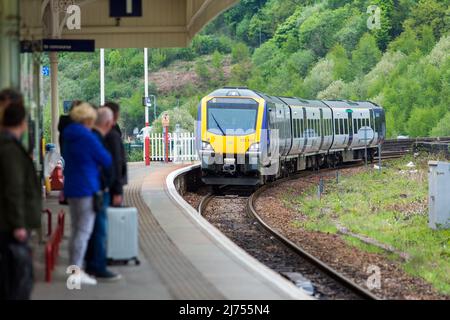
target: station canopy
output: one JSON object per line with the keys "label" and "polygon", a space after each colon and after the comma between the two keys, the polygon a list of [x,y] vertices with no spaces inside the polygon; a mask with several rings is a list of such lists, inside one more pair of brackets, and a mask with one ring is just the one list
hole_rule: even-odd
{"label": "station canopy", "polygon": [[[53,38],[65,39],[94,40],[96,48],[142,48],[183,47],[187,46],[194,36],[210,21],[223,11],[235,4],[238,0],[78,0],[21,0],[21,40],[39,40]],[[66,11],[67,5],[74,4],[80,8],[81,24],[81,29],[69,30],[66,26],[66,22],[69,16]],[[127,10],[121,17],[117,17],[117,11]],[[115,10],[115,16],[111,15],[111,10]]]}

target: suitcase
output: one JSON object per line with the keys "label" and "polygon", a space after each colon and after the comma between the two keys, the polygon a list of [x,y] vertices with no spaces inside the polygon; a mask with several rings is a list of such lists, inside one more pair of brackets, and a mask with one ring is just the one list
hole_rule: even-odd
{"label": "suitcase", "polygon": [[122,207],[118,208],[112,207],[107,209],[108,223],[107,252],[108,263],[113,264],[122,263],[126,264],[133,259],[136,265],[140,264],[138,257],[139,246],[138,243],[138,213],[136,208],[130,208]]}

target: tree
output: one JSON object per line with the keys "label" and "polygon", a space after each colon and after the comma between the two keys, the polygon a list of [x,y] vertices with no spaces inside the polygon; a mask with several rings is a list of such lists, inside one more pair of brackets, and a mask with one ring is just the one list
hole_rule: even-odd
{"label": "tree", "polygon": [[377,30],[375,28],[374,32],[377,42],[379,46],[382,50],[385,50],[392,38],[392,28],[393,30],[392,21],[392,17],[395,10],[394,0],[374,0],[374,4],[378,6],[381,10],[381,28]]}
{"label": "tree", "polygon": [[305,97],[312,99],[316,98],[318,93],[323,90],[327,88],[333,81],[333,74],[334,64],[333,60],[328,59],[324,58],[317,63],[312,69],[309,74],[305,79],[303,85],[303,89]]}
{"label": "tree", "polygon": [[250,56],[250,52],[248,46],[243,43],[236,43],[232,48],[232,61],[233,63],[237,63],[249,58]]}
{"label": "tree", "polygon": [[432,130],[431,133],[432,136],[445,137],[446,137],[450,136],[450,112],[448,112],[437,124]]}
{"label": "tree", "polygon": [[300,50],[290,56],[287,62],[287,65],[289,69],[289,73],[297,76],[304,77],[306,76],[309,69],[312,65],[315,62],[316,58],[311,50]]}
{"label": "tree", "polygon": [[299,26],[299,38],[302,48],[307,49],[311,49],[317,56],[321,57],[325,56],[327,52],[336,42],[336,30],[340,30],[351,12],[345,8],[340,8],[335,10],[325,10],[317,12],[312,15],[303,23]]}
{"label": "tree", "polygon": [[405,26],[414,29],[420,28],[424,25],[429,25],[432,29],[434,33],[434,36],[438,39],[444,34],[449,31],[450,25],[450,19],[448,18],[450,15],[449,1],[447,0],[442,1],[434,0],[420,0],[417,6],[413,7],[412,12],[411,10],[410,18],[405,21]]}
{"label": "tree", "polygon": [[352,66],[355,71],[356,75],[363,75],[370,71],[373,66],[380,60],[382,54],[377,45],[374,37],[370,34],[366,33],[361,39],[358,44],[357,48],[353,51],[352,56]]}
{"label": "tree", "polygon": [[333,75],[335,80],[343,79],[344,81],[351,80],[352,76],[352,71],[350,67],[350,61],[347,55],[347,53],[343,46],[337,44],[329,53],[326,58],[333,60],[334,64]]}

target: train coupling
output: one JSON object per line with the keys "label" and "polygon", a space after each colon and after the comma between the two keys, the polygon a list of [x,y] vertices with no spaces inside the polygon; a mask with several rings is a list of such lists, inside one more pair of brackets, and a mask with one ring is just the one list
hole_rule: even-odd
{"label": "train coupling", "polygon": [[232,158],[226,158],[224,159],[223,172],[231,174],[234,174],[236,171],[236,159]]}

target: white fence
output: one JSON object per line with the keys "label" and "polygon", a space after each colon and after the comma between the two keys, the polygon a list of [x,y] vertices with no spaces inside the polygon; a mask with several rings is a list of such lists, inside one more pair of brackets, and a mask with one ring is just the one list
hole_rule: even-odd
{"label": "white fence", "polygon": [[[193,133],[169,133],[169,160],[175,162],[190,162],[198,160],[197,151],[195,145],[195,137]],[[161,133],[151,133],[150,136],[150,149],[151,161],[164,161],[166,156],[165,136]],[[145,160],[145,153],[144,157]]]}

